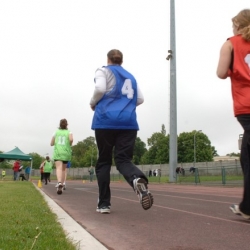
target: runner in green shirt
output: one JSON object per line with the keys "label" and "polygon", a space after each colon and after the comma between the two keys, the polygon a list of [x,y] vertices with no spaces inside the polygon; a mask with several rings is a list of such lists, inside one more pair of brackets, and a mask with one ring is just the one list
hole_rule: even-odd
{"label": "runner in green shirt", "polygon": [[50,182],[50,175],[52,171],[53,166],[53,162],[51,161],[49,156],[46,156],[46,160],[44,162],[43,168],[45,183],[46,186],[48,182],[49,180]]}
{"label": "runner in green shirt", "polygon": [[68,124],[66,119],[61,119],[60,122],[59,129],[56,131],[51,140],[51,146],[54,146],[53,158],[55,162],[56,167],[57,181],[58,181],[57,188],[57,194],[62,194],[63,186],[63,184],[65,180],[65,171],[67,164],[71,159],[72,152],[71,148],[73,141],[73,135],[68,129]]}

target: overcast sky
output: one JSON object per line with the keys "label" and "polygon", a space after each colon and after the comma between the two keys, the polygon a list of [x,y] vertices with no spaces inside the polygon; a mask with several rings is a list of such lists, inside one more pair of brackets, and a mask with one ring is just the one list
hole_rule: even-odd
{"label": "overcast sky", "polygon": [[[146,143],[154,132],[160,132],[163,123],[169,133],[169,61],[165,60],[170,48],[170,4],[168,0],[67,0],[0,0],[0,112],[1,116],[0,127],[0,150],[6,152],[17,146],[25,153],[35,152],[44,155],[53,151],[49,144],[52,136],[59,124],[60,119],[66,118],[74,137],[74,145],[90,136],[94,136],[91,126],[93,112],[88,105],[94,89],[94,73],[98,67],[106,65],[106,53],[113,48],[121,50],[124,55],[123,67],[134,75],[144,94],[145,102],[137,108],[137,113],[140,130],[137,135]],[[217,78],[216,71],[220,48],[226,39],[232,35],[232,27],[231,18],[244,8],[249,8],[249,0],[176,0],[176,38],[177,110],[178,134],[200,129],[207,136],[220,155],[238,151],[238,137],[243,132],[233,113],[230,79],[222,80]]]}

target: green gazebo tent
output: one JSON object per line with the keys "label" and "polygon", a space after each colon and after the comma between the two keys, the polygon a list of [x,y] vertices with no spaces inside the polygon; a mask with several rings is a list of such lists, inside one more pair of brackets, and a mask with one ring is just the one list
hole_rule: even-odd
{"label": "green gazebo tent", "polygon": [[0,159],[16,160],[18,159],[24,161],[32,161],[32,156],[30,155],[24,154],[17,146],[16,148],[8,152],[2,153],[0,153]]}
{"label": "green gazebo tent", "polygon": [[32,170],[32,156],[30,155],[24,154],[17,146],[16,148],[8,152],[0,153],[0,162],[6,159],[7,160],[18,160],[27,161],[31,161],[31,172]]}

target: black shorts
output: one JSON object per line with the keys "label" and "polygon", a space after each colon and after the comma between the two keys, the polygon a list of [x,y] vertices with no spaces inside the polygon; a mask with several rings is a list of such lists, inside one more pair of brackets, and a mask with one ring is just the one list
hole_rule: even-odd
{"label": "black shorts", "polygon": [[69,161],[56,160],[54,160],[55,162],[58,161],[62,161],[64,163],[62,164],[67,164]]}

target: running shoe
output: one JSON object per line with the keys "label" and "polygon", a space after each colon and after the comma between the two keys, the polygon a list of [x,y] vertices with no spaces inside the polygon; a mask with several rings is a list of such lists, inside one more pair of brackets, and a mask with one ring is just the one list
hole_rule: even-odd
{"label": "running shoe", "polygon": [[63,186],[59,181],[57,189],[57,194],[60,195],[62,194]]}
{"label": "running shoe", "polygon": [[66,190],[66,185],[67,184],[63,183],[63,190]]}
{"label": "running shoe", "polygon": [[240,210],[238,205],[232,205],[229,207],[232,212],[237,215],[239,215],[246,219],[250,219],[250,215],[245,214],[242,212]]}
{"label": "running shoe", "polygon": [[57,188],[58,187],[58,183],[54,186]]}
{"label": "running shoe", "polygon": [[105,206],[100,208],[98,207],[97,206],[96,212],[98,212],[102,214],[110,214],[110,206]]}
{"label": "running shoe", "polygon": [[147,183],[145,179],[141,178],[137,178],[133,180],[133,183],[134,189],[144,210],[148,210],[153,204],[153,197],[151,193],[150,192],[147,187]]}

